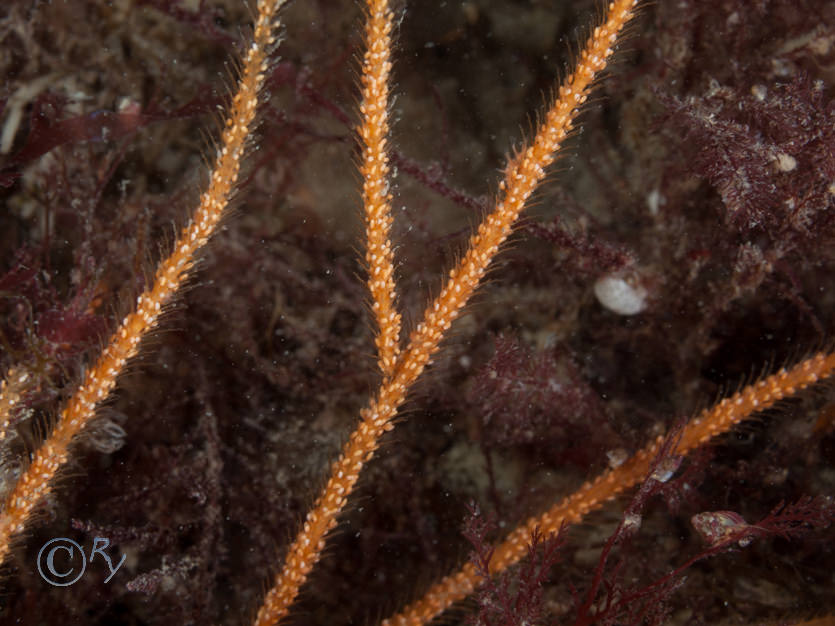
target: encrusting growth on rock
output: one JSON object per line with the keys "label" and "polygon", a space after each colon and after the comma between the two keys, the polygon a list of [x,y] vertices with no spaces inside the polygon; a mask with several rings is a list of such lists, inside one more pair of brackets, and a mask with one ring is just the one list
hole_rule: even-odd
{"label": "encrusting growth on rock", "polygon": [[[438,349],[446,332],[473,294],[502,243],[506,240],[528,199],[542,180],[557,151],[569,133],[595,79],[605,67],[621,30],[633,16],[637,0],[622,0],[608,4],[606,20],[594,30],[581,54],[575,70],[559,89],[557,100],[546,114],[531,144],[509,163],[500,189],[503,197],[471,238],[469,248],[457,266],[450,271],[449,278],[439,295],[426,309],[423,319],[411,334],[408,346],[398,357],[369,406],[361,411],[361,424],[351,435],[339,458],[332,466],[329,481],[307,516],[301,530],[288,550],[284,567],[267,595],[255,621],[256,626],[275,624],[285,616],[324,548],[326,534],[336,526],[338,516],[355,486],[363,465],[373,457],[382,435],[393,428],[392,421],[411,388]],[[387,2],[369,2],[365,71],[384,77],[387,73],[388,55],[379,52],[381,45],[388,49],[392,15]],[[369,241],[369,268],[375,312],[390,310],[393,281],[375,281],[371,250],[390,251],[388,240],[378,244]],[[390,215],[378,216],[369,225],[369,235],[382,236],[391,220]],[[371,107],[364,103],[363,115],[379,115],[385,108],[379,101]],[[378,348],[389,350],[384,321],[380,325]],[[363,163],[363,176],[379,175],[379,167],[368,167]],[[380,194],[385,197],[385,184],[366,181],[364,189],[381,187]],[[388,373],[387,355],[381,351],[380,358],[384,373]],[[373,85],[376,79],[364,75],[363,86]],[[386,274],[391,268],[382,262],[380,273]],[[381,292],[385,302],[378,305],[377,297]]]}
{"label": "encrusting growth on rock", "polygon": [[252,41],[242,64],[238,89],[232,101],[208,187],[188,225],[182,229],[171,254],[157,268],[151,287],[138,297],[135,310],[126,316],[95,364],[86,372],[83,382],[62,411],[53,430],[34,454],[31,462],[7,497],[0,518],[0,563],[6,559],[13,537],[24,529],[29,518],[42,499],[52,491],[55,476],[68,459],[73,441],[93,419],[97,408],[110,394],[127,362],[136,355],[143,337],[156,326],[163,310],[187,279],[195,261],[195,256],[214,233],[235,189],[244,155],[252,133],[259,96],[269,64],[269,54],[276,45],[278,23],[275,15],[285,0],[260,0]]}
{"label": "encrusting growth on rock", "polygon": [[[531,535],[536,529],[544,535],[558,532],[563,525],[578,523],[589,513],[645,479],[657,454],[664,442],[665,436],[659,437],[622,464],[604,473],[594,480],[585,484],[544,513],[530,518],[514,530],[494,549],[490,563],[491,573],[498,573],[515,564],[528,555]],[[835,373],[835,353],[819,353],[788,369],[784,369],[753,384],[726,398],[689,421],[683,428],[672,454],[683,456],[718,435],[725,433],[735,425]],[[411,605],[399,614],[382,622],[386,626],[414,626],[425,624],[455,603],[472,593],[481,581],[473,565],[469,563],[459,571],[446,577],[431,587],[423,598]]]}

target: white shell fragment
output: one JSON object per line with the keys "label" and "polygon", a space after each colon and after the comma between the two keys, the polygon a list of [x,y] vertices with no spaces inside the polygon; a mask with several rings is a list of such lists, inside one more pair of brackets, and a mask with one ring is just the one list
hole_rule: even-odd
{"label": "white shell fragment", "polygon": [[646,289],[639,284],[632,284],[623,278],[612,276],[604,276],[596,281],[594,285],[595,296],[602,306],[620,315],[634,315],[643,311],[646,307],[648,294]]}

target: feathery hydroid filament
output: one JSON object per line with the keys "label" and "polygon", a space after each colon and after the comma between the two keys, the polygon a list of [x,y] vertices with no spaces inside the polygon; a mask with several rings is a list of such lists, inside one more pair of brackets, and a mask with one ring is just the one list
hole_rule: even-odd
{"label": "feathery hydroid filament", "polygon": [[[621,465],[604,473],[594,480],[583,485],[573,494],[565,498],[543,514],[532,517],[509,534],[504,541],[495,548],[490,563],[491,573],[498,573],[518,562],[527,555],[531,534],[537,527],[543,535],[559,531],[561,525],[578,523],[590,512],[646,478],[652,463],[664,441],[664,436],[660,436]],[[696,416],[684,427],[673,454],[684,455],[758,412],[766,409],[825,378],[835,375],[835,353],[825,354],[819,353],[788,370],[784,369],[749,386]],[[422,599],[409,606],[401,613],[383,622],[383,626],[417,626],[427,623],[454,603],[468,596],[482,581],[472,564],[468,563],[458,572],[448,576],[430,588]]]}
{"label": "feathery hydroid filament", "polygon": [[363,146],[360,170],[363,180],[363,201],[366,223],[366,260],[369,290],[372,298],[372,309],[378,329],[376,344],[379,364],[384,377],[391,374],[398,354],[401,318],[396,309],[396,291],[394,277],[394,259],[390,241],[390,233],[393,220],[391,213],[391,195],[389,191],[389,166],[386,145],[389,130],[388,115],[389,77],[392,65],[390,60],[392,17],[387,1],[373,0],[369,3],[366,27],[366,50],[363,63],[361,112],[362,120],[358,130]]}
{"label": "feathery hydroid filament", "polygon": [[35,453],[31,463],[7,497],[0,519],[0,563],[7,557],[12,537],[21,531],[38,503],[52,491],[54,476],[68,459],[72,441],[93,418],[98,405],[108,397],[127,361],[137,354],[141,340],[157,323],[163,308],[172,298],[186,279],[195,261],[195,256],[213,234],[221,218],[236,184],[247,142],[251,134],[260,91],[268,65],[268,54],[275,44],[277,27],[276,12],[285,0],[260,0],[252,42],[246,51],[237,92],[232,101],[208,187],[188,225],[182,229],[170,256],[158,265],[151,287],[138,297],[135,311],[126,316],[95,364],[88,370],[81,385],[62,411],[54,429]]}

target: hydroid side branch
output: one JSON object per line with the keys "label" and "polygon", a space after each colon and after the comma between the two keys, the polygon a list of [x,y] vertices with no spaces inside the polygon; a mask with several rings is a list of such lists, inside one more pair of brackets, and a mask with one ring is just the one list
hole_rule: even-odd
{"label": "hydroid side branch", "polygon": [[[438,349],[445,333],[475,291],[489,264],[510,233],[527,200],[544,177],[546,168],[553,162],[556,152],[569,132],[595,78],[605,67],[619,33],[632,17],[637,0],[619,0],[609,4],[606,21],[595,29],[588,41],[575,70],[560,89],[558,100],[547,113],[532,143],[508,165],[505,179],[501,186],[503,198],[483,222],[471,239],[469,249],[454,269],[438,297],[428,307],[422,320],[411,335],[408,347],[397,358],[389,376],[385,377],[376,396],[361,413],[361,421],[331,468],[331,475],[324,489],[307,515],[301,530],[288,550],[283,568],[267,595],[255,621],[255,626],[267,626],[276,623],[285,616],[324,548],[326,535],[336,524],[336,520],[358,480],[363,465],[373,457],[383,433],[393,428],[392,421],[410,389]],[[384,0],[369,0],[368,19],[373,21],[379,14],[384,19],[380,26],[367,28],[369,50],[375,50],[381,37],[388,47],[391,16]]]}
{"label": "hydroid side branch", "polygon": [[494,210],[479,227],[476,234],[471,238],[469,248],[457,267],[450,271],[449,279],[440,294],[425,312],[424,318],[410,338],[409,352],[403,357],[406,365],[419,371],[428,362],[430,354],[435,351],[443,335],[475,290],[496,252],[509,235],[528,199],[543,179],[547,168],[553,161],[557,152],[572,129],[574,121],[592,86],[594,79],[605,68],[619,34],[633,16],[638,0],[619,0],[609,3],[605,22],[596,28],[588,39],[573,73],[567,77],[559,89],[557,100],[547,112],[532,142],[507,166],[505,177],[500,186],[503,196]]}
{"label": "hydroid side branch", "polygon": [[392,15],[387,1],[372,0],[367,8],[365,44],[362,78],[361,122],[358,131],[362,144],[362,158],[360,169],[363,181],[362,193],[366,224],[366,260],[369,290],[372,298],[372,309],[378,329],[376,343],[379,365],[384,376],[391,375],[399,349],[401,318],[396,309],[396,294],[393,253],[390,242],[390,232],[393,219],[391,213],[391,195],[389,191],[389,166],[386,145],[389,130],[388,115],[389,76],[391,71],[391,45]]}
{"label": "hydroid side branch", "polygon": [[[659,436],[623,464],[606,472],[589,482],[542,514],[531,518],[511,532],[493,551],[490,563],[491,574],[498,573],[515,564],[528,555],[531,535],[536,528],[544,535],[558,532],[563,524],[574,524],[579,522],[589,513],[645,479],[655,458],[664,442],[664,436]],[[735,425],[812,385],[835,374],[835,353],[819,353],[788,369],[784,369],[745,388],[699,414],[684,427],[673,454],[684,455],[715,437],[728,431]],[[426,624],[453,604],[471,594],[482,581],[472,564],[468,563],[459,571],[446,577],[431,587],[423,597],[399,614],[384,621],[382,626],[415,626]]]}
{"label": "hydroid side branch", "polygon": [[[379,396],[388,398],[396,387],[400,399],[387,401],[392,417],[405,396],[407,386],[394,371],[399,365],[399,338],[401,319],[395,308],[396,295],[393,274],[393,253],[389,239],[392,221],[388,185],[389,166],[386,145],[388,130],[388,81],[391,69],[391,35],[393,19],[388,0],[366,0],[365,48],[362,77],[361,121],[358,130],[363,147],[360,171],[363,178],[363,200],[366,224],[366,259],[369,289],[372,299],[372,309],[378,329],[375,340],[383,381]],[[287,551],[282,569],[267,593],[255,619],[254,626],[267,626],[275,624],[285,617],[324,549],[326,535],[336,524],[336,519],[358,479],[363,464],[372,457],[382,433],[391,428],[387,418],[378,422],[367,408],[362,412],[360,426],[352,433],[339,458],[333,463],[329,480],[306,517],[302,527]]]}
{"label": "hydroid side branch", "polygon": [[257,15],[252,42],[245,53],[237,92],[232,100],[208,187],[190,221],[181,231],[170,256],[159,264],[152,285],[138,298],[134,312],[127,315],[96,362],[87,372],[79,388],[65,406],[52,432],[35,453],[31,463],[7,497],[0,519],[0,562],[4,561],[9,551],[12,538],[24,528],[32,512],[41,500],[52,491],[54,477],[69,457],[72,442],[92,419],[98,405],[108,397],[127,361],[137,354],[141,340],[158,322],[162,310],[186,280],[195,261],[195,255],[209,240],[220,221],[234,190],[249,137],[252,131],[258,100],[268,65],[268,55],[277,42],[277,12],[286,0],[259,0],[257,7]]}

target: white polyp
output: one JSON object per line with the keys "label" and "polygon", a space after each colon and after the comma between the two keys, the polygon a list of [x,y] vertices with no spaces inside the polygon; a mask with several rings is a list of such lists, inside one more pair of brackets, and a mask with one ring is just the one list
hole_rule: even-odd
{"label": "white polyp", "polygon": [[594,285],[594,293],[601,305],[613,312],[623,315],[634,315],[640,313],[646,308],[648,292],[641,284],[633,284],[621,277],[609,275],[598,279]]}
{"label": "white polyp", "polygon": [[795,158],[790,155],[781,152],[775,156],[775,163],[778,170],[782,172],[789,172],[794,170],[797,166],[797,162]]}

